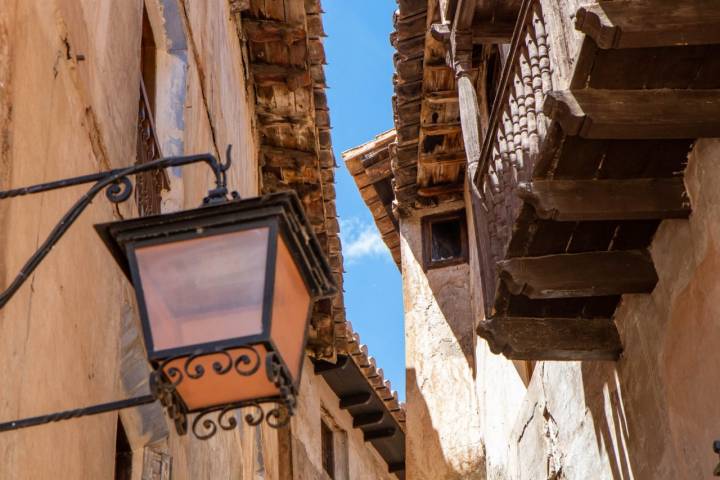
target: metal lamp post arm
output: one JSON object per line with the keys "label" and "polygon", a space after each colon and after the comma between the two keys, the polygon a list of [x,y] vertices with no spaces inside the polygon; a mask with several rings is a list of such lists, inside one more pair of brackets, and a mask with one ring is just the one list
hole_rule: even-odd
{"label": "metal lamp post arm", "polygon": [[[56,225],[45,240],[24,265],[11,283],[0,295],[0,310],[4,307],[32,273],[97,195],[101,190],[106,189],[106,197],[113,203],[125,202],[132,194],[133,186],[127,176],[172,167],[179,167],[202,162],[207,163],[215,175],[216,189],[210,190],[203,202],[208,203],[225,200],[227,195],[226,172],[231,164],[231,146],[229,145],[226,152],[226,163],[220,163],[212,154],[205,154],[177,157],[169,157],[138,165],[82,176],[0,192],[0,200],[95,182],[93,186],[72,206]],[[238,195],[233,191],[233,197]]]}

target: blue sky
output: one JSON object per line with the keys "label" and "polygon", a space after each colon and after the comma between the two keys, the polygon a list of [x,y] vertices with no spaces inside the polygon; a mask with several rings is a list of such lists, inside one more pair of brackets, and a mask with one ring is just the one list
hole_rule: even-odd
{"label": "blue sky", "polygon": [[399,272],[377,232],[372,218],[342,160],[341,152],[371,140],[375,135],[393,127],[391,99],[393,93],[392,76],[394,70],[392,63],[393,49],[389,42],[389,36],[392,30],[392,14],[396,7],[396,0],[324,0],[324,28],[328,36],[324,43],[328,63],[326,71],[334,148],[339,167],[336,173],[337,206],[341,222],[341,235],[345,260],[345,300],[348,318],[378,364],[401,398],[405,398],[404,334],[401,280]]}

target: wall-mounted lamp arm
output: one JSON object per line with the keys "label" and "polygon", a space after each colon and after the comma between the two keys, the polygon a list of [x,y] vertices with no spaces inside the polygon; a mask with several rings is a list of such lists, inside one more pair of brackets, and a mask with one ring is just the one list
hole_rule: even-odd
{"label": "wall-mounted lamp arm", "polygon": [[[221,163],[212,154],[205,154],[164,158],[123,168],[15,189],[0,192],[0,200],[65,188],[90,183],[95,183],[68,211],[54,227],[46,239],[27,261],[14,279],[0,295],[0,310],[4,307],[32,273],[97,195],[105,188],[107,199],[114,203],[122,203],[130,198],[133,188],[128,176],[150,171],[161,170],[170,167],[180,167],[196,163],[205,162],[211,169],[215,176],[216,187],[209,192],[203,203],[213,203],[227,200],[227,193],[226,173],[231,164],[231,145],[227,146],[225,163]],[[233,192],[232,197],[237,198],[237,193]]]}

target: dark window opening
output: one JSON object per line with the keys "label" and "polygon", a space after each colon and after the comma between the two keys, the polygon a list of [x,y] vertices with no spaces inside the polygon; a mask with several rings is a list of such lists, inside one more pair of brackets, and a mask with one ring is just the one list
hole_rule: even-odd
{"label": "dark window opening", "polygon": [[334,437],[332,429],[323,421],[321,421],[321,444],[323,468],[330,478],[334,480],[335,478],[335,465],[334,442]]}
{"label": "dark window opening", "polygon": [[434,268],[452,265],[466,262],[468,256],[467,231],[465,215],[464,210],[447,214],[430,216],[423,218],[423,250],[425,268]]}
{"label": "dark window opening", "polygon": [[119,418],[118,419],[116,433],[115,458],[115,480],[132,480],[132,451],[124,428]]}
{"label": "dark window opening", "polygon": [[442,146],[445,138],[443,135],[429,135],[424,137],[423,144],[423,153],[433,153],[437,147]]}
{"label": "dark window opening", "polygon": [[[153,115],[156,91],[156,46],[152,30],[146,11],[144,11],[141,47],[141,66],[140,95],[137,130],[137,144],[136,155],[138,164],[146,163],[161,158],[162,155],[156,133]],[[141,216],[153,215],[161,213],[162,190],[170,188],[164,171],[155,172],[147,172],[136,175],[136,187],[135,191],[137,207]]]}

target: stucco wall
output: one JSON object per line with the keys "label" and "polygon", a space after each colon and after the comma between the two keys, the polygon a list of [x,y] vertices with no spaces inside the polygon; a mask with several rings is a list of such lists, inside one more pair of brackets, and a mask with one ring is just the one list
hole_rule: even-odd
{"label": "stucco wall", "polygon": [[[301,382],[297,413],[291,422],[293,469],[293,478],[299,480],[320,480],[329,478],[323,470],[321,448],[321,420],[325,410],[325,421],[347,434],[347,477],[338,476],[336,480],[388,480],[396,478],[388,473],[388,466],[370,444],[365,442],[361,429],[353,429],[353,421],[348,411],[339,409],[339,400],[321,376],[313,375],[313,364],[306,358]],[[336,464],[340,465],[342,456],[336,443]]]}
{"label": "stucco wall", "polygon": [[[525,479],[563,478],[570,479],[710,479],[718,458],[712,451],[712,441],[719,438],[720,392],[717,376],[720,365],[720,306],[720,196],[717,186],[720,176],[720,140],[699,140],[689,158],[685,179],[693,210],[690,220],[663,221],[650,248],[660,280],[651,295],[625,295],[615,317],[625,350],[619,362],[543,362],[538,364],[514,426],[507,448],[509,459],[504,469],[492,478]],[[503,448],[502,443],[488,448]]]}
{"label": "stucco wall", "polygon": [[[464,264],[423,271],[422,252],[421,217],[402,218],[400,224],[406,347],[407,456],[406,471],[410,480],[430,479],[435,480],[484,478],[484,458],[481,437],[480,412],[475,389],[474,354],[475,337],[470,297],[468,264]],[[441,210],[423,211],[423,215],[458,209],[462,205],[448,205]]]}
{"label": "stucco wall", "polygon": [[[143,2],[42,1],[0,2],[0,188],[22,186],[132,164],[135,158],[140,68],[140,44]],[[57,411],[126,397],[128,385],[121,383],[121,346],[136,341],[127,328],[137,328],[131,288],[94,232],[91,225],[137,214],[131,201],[116,210],[101,194],[0,314],[0,364],[4,370],[0,409],[0,421]],[[247,197],[257,193],[257,158],[238,39],[227,2],[218,2],[219,8],[189,10],[184,31],[190,39],[184,87],[174,89],[186,95],[179,112],[182,117],[174,126],[159,121],[159,130],[171,131],[185,143],[169,154],[223,151],[228,142],[234,145],[230,186]],[[107,414],[0,435],[0,478],[25,479],[78,479],[113,478],[116,414]],[[3,201],[0,211],[0,281],[4,287],[85,187]],[[221,436],[205,443],[172,434],[168,443],[157,446],[173,456],[173,478],[251,478],[256,433],[249,429]],[[197,207],[211,183],[206,167],[200,166],[182,172],[184,195],[179,196],[180,206]],[[135,467],[141,466],[144,443],[150,436],[140,416],[124,411],[123,418],[135,456]],[[274,432],[262,440],[266,455],[277,461],[273,451]],[[148,0],[148,11],[164,10],[160,0]],[[140,478],[140,468],[134,468],[134,478]],[[158,49],[172,47],[159,42]],[[158,70],[165,67],[159,58]]]}

